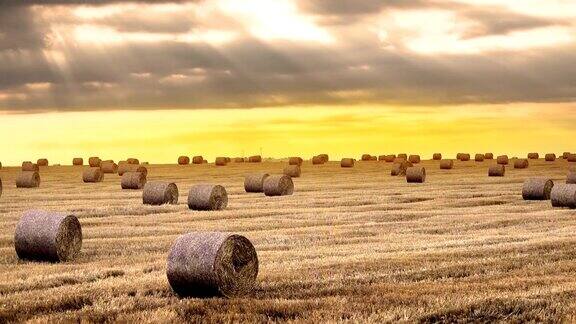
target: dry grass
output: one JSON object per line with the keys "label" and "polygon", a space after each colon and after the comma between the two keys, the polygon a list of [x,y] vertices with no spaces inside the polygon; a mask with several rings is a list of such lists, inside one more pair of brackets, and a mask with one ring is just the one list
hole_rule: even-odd
{"label": "dry grass", "polygon": [[[523,180],[533,176],[547,176],[559,181],[565,180],[568,163],[563,160],[552,162],[531,161],[529,169],[510,169],[504,178],[487,178],[488,163],[455,161],[454,170],[439,170],[437,161],[423,161],[421,165],[428,170],[425,184],[407,184],[404,177],[390,177],[391,163],[358,162],[355,168],[344,169],[336,162],[313,166],[308,161],[302,165],[304,177],[294,179],[296,190],[293,196],[273,197],[243,192],[244,174],[256,172],[280,173],[283,165],[279,163],[232,164],[225,168],[210,165],[166,166],[149,165],[149,180],[176,182],[180,189],[179,205],[147,206],[142,204],[141,191],[122,191],[119,185],[120,177],[106,177],[102,183],[82,184],[80,170],[69,167],[50,167],[43,170],[41,187],[37,189],[16,189],[13,184],[19,168],[2,168],[0,173],[4,186],[0,207],[0,321],[54,321],[59,320],[164,322],[171,321],[359,321],[363,322],[402,321],[527,321],[576,320],[576,210],[551,209],[549,201],[523,201],[521,195]],[[233,299],[178,299],[170,289],[165,275],[167,255],[173,240],[185,231],[232,231],[250,238],[258,252],[260,267],[257,289],[249,297]],[[80,218],[84,237],[82,251],[75,261],[62,264],[19,262],[12,245],[15,225],[23,210],[38,208],[73,213]],[[229,205],[225,211],[206,212],[190,211],[186,205],[186,195],[193,184],[207,182],[225,185],[229,195]]]}

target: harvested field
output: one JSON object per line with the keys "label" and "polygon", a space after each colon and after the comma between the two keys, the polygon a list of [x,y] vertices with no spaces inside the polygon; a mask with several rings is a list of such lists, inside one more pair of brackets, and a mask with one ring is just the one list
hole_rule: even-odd
{"label": "harvested field", "polygon": [[[302,178],[294,178],[295,190],[292,196],[266,197],[261,193],[245,193],[244,175],[257,172],[280,174],[285,164],[271,162],[230,164],[225,168],[207,164],[179,166],[175,165],[148,165],[148,181],[168,181],[178,184],[180,195],[177,205],[152,206],[142,205],[142,190],[120,190],[120,177],[105,177],[102,183],[83,184],[81,170],[73,167],[44,167],[41,186],[35,189],[17,189],[14,184],[21,167],[2,167],[0,177],[4,185],[0,207],[0,322],[34,320],[43,322],[60,320],[157,322],[180,321],[301,321],[314,322],[337,321],[370,322],[395,321],[517,321],[576,320],[576,210],[552,209],[549,201],[523,201],[522,196],[523,181],[530,177],[545,176],[564,183],[570,163],[565,160],[547,161],[531,160],[529,169],[508,169],[504,177],[487,177],[487,166],[473,161],[454,161],[454,170],[439,170],[439,161],[423,161],[417,166],[426,168],[426,182],[418,185],[408,184],[405,178],[389,176],[392,163],[356,163],[355,168],[341,168],[339,161],[316,165],[307,160],[302,166]],[[166,261],[173,240],[189,231],[227,231],[245,236],[254,244],[260,261],[256,290],[245,298],[180,299],[171,290],[166,275]],[[56,264],[19,261],[14,249],[14,228],[23,211],[37,208],[77,215],[82,225],[82,250],[74,261]],[[189,188],[198,183],[223,184],[228,194],[228,207],[221,211],[191,211],[186,204]]]}

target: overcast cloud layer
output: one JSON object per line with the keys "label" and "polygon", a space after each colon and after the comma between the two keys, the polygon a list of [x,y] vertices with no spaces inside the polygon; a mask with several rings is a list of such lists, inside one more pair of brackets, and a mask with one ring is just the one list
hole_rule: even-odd
{"label": "overcast cloud layer", "polygon": [[364,0],[256,0],[150,1],[76,0],[20,1],[0,0],[0,110],[19,112],[55,110],[258,107],[264,106],[346,104],[440,105],[470,103],[549,102],[575,102],[576,96],[576,1],[546,0],[507,1],[503,0],[398,0],[386,1]]}

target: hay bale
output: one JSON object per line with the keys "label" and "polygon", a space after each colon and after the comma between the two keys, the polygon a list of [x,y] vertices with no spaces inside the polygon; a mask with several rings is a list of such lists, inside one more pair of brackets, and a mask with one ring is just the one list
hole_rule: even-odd
{"label": "hay bale", "polygon": [[243,163],[245,162],[244,158],[240,157],[236,157],[235,159],[234,157],[234,162],[237,163]]}
{"label": "hay bale", "polygon": [[545,155],[545,161],[550,162],[552,162],[556,160],[556,154],[552,153],[549,153]]}
{"label": "hay bale", "polygon": [[567,161],[570,162],[576,162],[576,154],[571,154],[567,157]]}
{"label": "hay bale", "polygon": [[245,175],[244,186],[246,192],[254,193],[258,193],[263,192],[263,190],[264,180],[270,175],[267,173],[255,173],[253,174]]}
{"label": "hay bale", "polygon": [[315,165],[321,165],[325,163],[324,159],[322,157],[318,156],[314,156],[312,159],[312,164]]}
{"label": "hay bale", "polygon": [[450,159],[445,159],[440,161],[440,169],[445,170],[453,169],[454,163],[454,161]]}
{"label": "hay bale", "polygon": [[103,161],[102,160],[100,169],[101,169],[103,173],[114,174],[118,172],[118,166],[115,162],[111,160],[106,160],[108,161]]}
{"label": "hay bale", "polygon": [[204,160],[202,156],[194,156],[192,159],[192,164],[203,164],[204,162]]}
{"label": "hay bale", "polygon": [[349,168],[354,167],[355,160],[352,158],[343,158],[341,161],[341,167],[344,168]]}
{"label": "hay bale", "polygon": [[218,166],[226,166],[227,164],[228,163],[226,158],[224,157],[217,157],[215,160],[215,165]]}
{"label": "hay bale", "polygon": [[73,259],[79,254],[82,244],[82,236],[81,225],[77,218],[73,215],[35,210],[25,211],[16,226],[14,241],[15,249],[19,259],[40,261],[59,262],[68,261]]}
{"label": "hay bale", "polygon": [[371,156],[370,161],[378,161],[378,157],[376,156]]}
{"label": "hay bale", "polygon": [[470,154],[466,153],[460,153],[460,157],[459,160],[462,161],[470,161]]}
{"label": "hay bale", "polygon": [[556,184],[552,189],[550,196],[552,207],[559,207],[576,208],[576,184]]}
{"label": "hay bale", "polygon": [[483,162],[484,160],[484,154],[476,154],[475,157],[475,161],[478,162]]}
{"label": "hay bale", "polygon": [[514,168],[517,169],[523,169],[528,168],[529,164],[528,160],[526,159],[518,159],[514,161]]}
{"label": "hay bale", "polygon": [[123,173],[121,180],[121,188],[124,189],[142,189],[146,183],[147,181],[147,176],[145,173],[141,172],[128,171],[128,172]]}
{"label": "hay bale", "polygon": [[409,162],[415,164],[421,163],[420,162],[421,160],[419,155],[410,155],[408,159]]}
{"label": "hay bale", "polygon": [[147,175],[147,168],[143,166],[139,165],[136,165],[124,163],[117,166],[117,172],[119,176],[123,176],[126,172],[138,172],[143,173],[146,177]]}
{"label": "hay bale", "polygon": [[83,158],[73,158],[72,163],[72,165],[77,166],[83,166]]}
{"label": "hay bale", "polygon": [[391,176],[402,176],[406,175],[406,170],[411,167],[413,167],[412,163],[403,160],[403,161],[396,163],[395,162],[391,170]]}
{"label": "hay bale", "polygon": [[369,154],[363,154],[361,157],[361,161],[370,161],[372,156]]}
{"label": "hay bale", "polygon": [[397,157],[399,159],[407,160],[408,159],[408,155],[404,153],[400,153],[402,154],[398,154]]}
{"label": "hay bale", "polygon": [[407,183],[424,183],[426,178],[426,172],[424,167],[410,167],[406,169],[406,177]]}
{"label": "hay bale", "polygon": [[433,160],[442,160],[442,154],[440,153],[434,153],[433,156]]}
{"label": "hay bale", "polygon": [[570,171],[567,176],[566,184],[576,184],[576,171]]}
{"label": "hay bale", "polygon": [[148,182],[144,185],[143,194],[143,204],[154,205],[173,204],[177,204],[179,196],[179,192],[177,187],[175,183],[161,182]]}
{"label": "hay bale", "polygon": [[385,161],[386,159],[386,155],[379,155],[378,157],[378,161]]}
{"label": "hay bale", "polygon": [[569,152],[563,152],[562,158],[564,159],[568,159],[568,158],[571,153]]}
{"label": "hay bale", "polygon": [[487,160],[493,160],[494,158],[494,157],[493,153],[485,153],[484,155],[484,159]]}
{"label": "hay bale", "polygon": [[22,171],[18,176],[16,179],[16,187],[19,188],[34,188],[39,187],[40,183],[40,176],[38,172],[36,171]]}
{"label": "hay bale", "polygon": [[497,157],[497,164],[504,165],[508,165],[509,163],[509,159],[507,155],[502,155]]}
{"label": "hay bale", "polygon": [[319,157],[325,162],[323,163],[329,162],[329,155],[327,154],[319,154],[318,157]]}
{"label": "hay bale", "polygon": [[166,272],[169,284],[175,293],[181,297],[210,297],[221,296],[229,298],[244,296],[254,289],[258,272],[258,258],[255,248],[248,239],[240,235],[216,232],[191,232],[178,237],[173,244],[169,253]]}
{"label": "hay bale", "polygon": [[202,210],[206,211],[217,210],[222,210],[227,207],[228,199],[226,189],[222,186],[218,185],[206,184],[199,184],[192,187],[189,192],[188,197],[188,205],[189,209],[196,210]]}
{"label": "hay bale", "polygon": [[292,180],[290,176],[284,175],[271,175],[264,180],[263,191],[266,196],[277,196],[292,195],[294,191],[294,185]]}
{"label": "hay bale", "polygon": [[38,165],[28,161],[26,161],[22,163],[22,171],[39,171],[39,169]]}
{"label": "hay bale", "polygon": [[396,155],[387,155],[385,159],[385,162],[390,163],[394,162],[395,158],[396,160]]}
{"label": "hay bale", "polygon": [[100,167],[101,159],[98,157],[90,157],[88,161],[90,167]]}
{"label": "hay bale", "polygon": [[522,196],[524,200],[546,200],[550,199],[551,192],[554,186],[554,182],[548,178],[542,178],[528,178],[524,183],[522,191]]}
{"label": "hay bale", "polygon": [[257,156],[250,156],[249,158],[249,162],[254,163],[258,163],[262,162],[262,157],[259,155],[255,155]]}
{"label": "hay bale", "polygon": [[303,162],[303,159],[300,157],[290,157],[289,160],[289,165],[296,165],[301,166]]}
{"label": "hay bale", "polygon": [[138,165],[140,164],[139,160],[135,158],[128,158],[126,161],[127,164]]}
{"label": "hay bale", "polygon": [[535,160],[539,159],[539,154],[537,153],[528,153],[527,158],[530,159],[537,159]]}
{"label": "hay bale", "polygon": [[93,183],[102,182],[104,177],[104,173],[101,168],[97,167],[91,167],[89,168],[84,170],[82,177],[84,183]]}
{"label": "hay bale", "polygon": [[503,165],[497,164],[489,167],[488,172],[488,176],[491,177],[503,177],[505,174],[505,166]]}
{"label": "hay bale", "polygon": [[186,165],[190,164],[190,158],[187,156],[180,156],[177,161],[178,165]]}
{"label": "hay bale", "polygon": [[37,165],[40,166],[48,166],[49,164],[48,160],[44,158],[42,158],[37,160]]}
{"label": "hay bale", "polygon": [[283,174],[287,175],[293,178],[296,177],[300,177],[301,173],[301,167],[298,165],[289,165],[285,167],[283,171]]}

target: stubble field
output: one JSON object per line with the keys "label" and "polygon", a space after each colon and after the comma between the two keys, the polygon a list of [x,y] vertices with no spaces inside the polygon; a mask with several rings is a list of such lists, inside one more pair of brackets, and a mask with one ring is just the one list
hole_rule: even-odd
{"label": "stubble field", "polygon": [[[14,183],[18,168],[0,168],[4,188],[0,201],[0,321],[132,321],[136,322],[221,321],[307,321],[352,321],[371,322],[394,321],[576,321],[576,210],[552,209],[549,201],[527,202],[521,199],[522,182],[529,176],[548,176],[557,181],[564,181],[569,164],[562,160],[552,162],[531,161],[530,169],[518,170],[508,167],[504,178],[487,178],[487,168],[492,162],[456,162],[453,170],[438,170],[438,161],[423,161],[429,175],[425,184],[407,184],[404,177],[390,177],[391,162],[359,162],[353,169],[343,169],[335,162],[314,166],[307,160],[303,166],[301,178],[295,178],[295,195],[282,197],[266,197],[262,194],[246,194],[243,188],[243,175],[255,171],[282,172],[285,163],[275,162],[231,164],[223,168],[211,165],[148,165],[148,181],[161,180],[175,182],[181,191],[179,205],[151,207],[141,204],[141,191],[120,190],[120,176],[107,174],[103,183],[83,184],[81,178],[82,167],[65,166],[41,168],[42,183],[39,189],[16,189]],[[182,233],[205,230],[234,232],[248,237],[257,249],[260,266],[257,289],[248,297],[235,299],[180,299],[173,294],[166,278],[166,258],[172,242]],[[61,264],[39,263],[19,261],[14,250],[13,239],[16,222],[26,209],[42,209],[72,213],[80,219],[84,237],[81,255],[76,260]],[[186,204],[188,189],[194,184],[206,182],[224,185],[228,191],[229,202],[227,210],[214,212],[190,211]]]}

